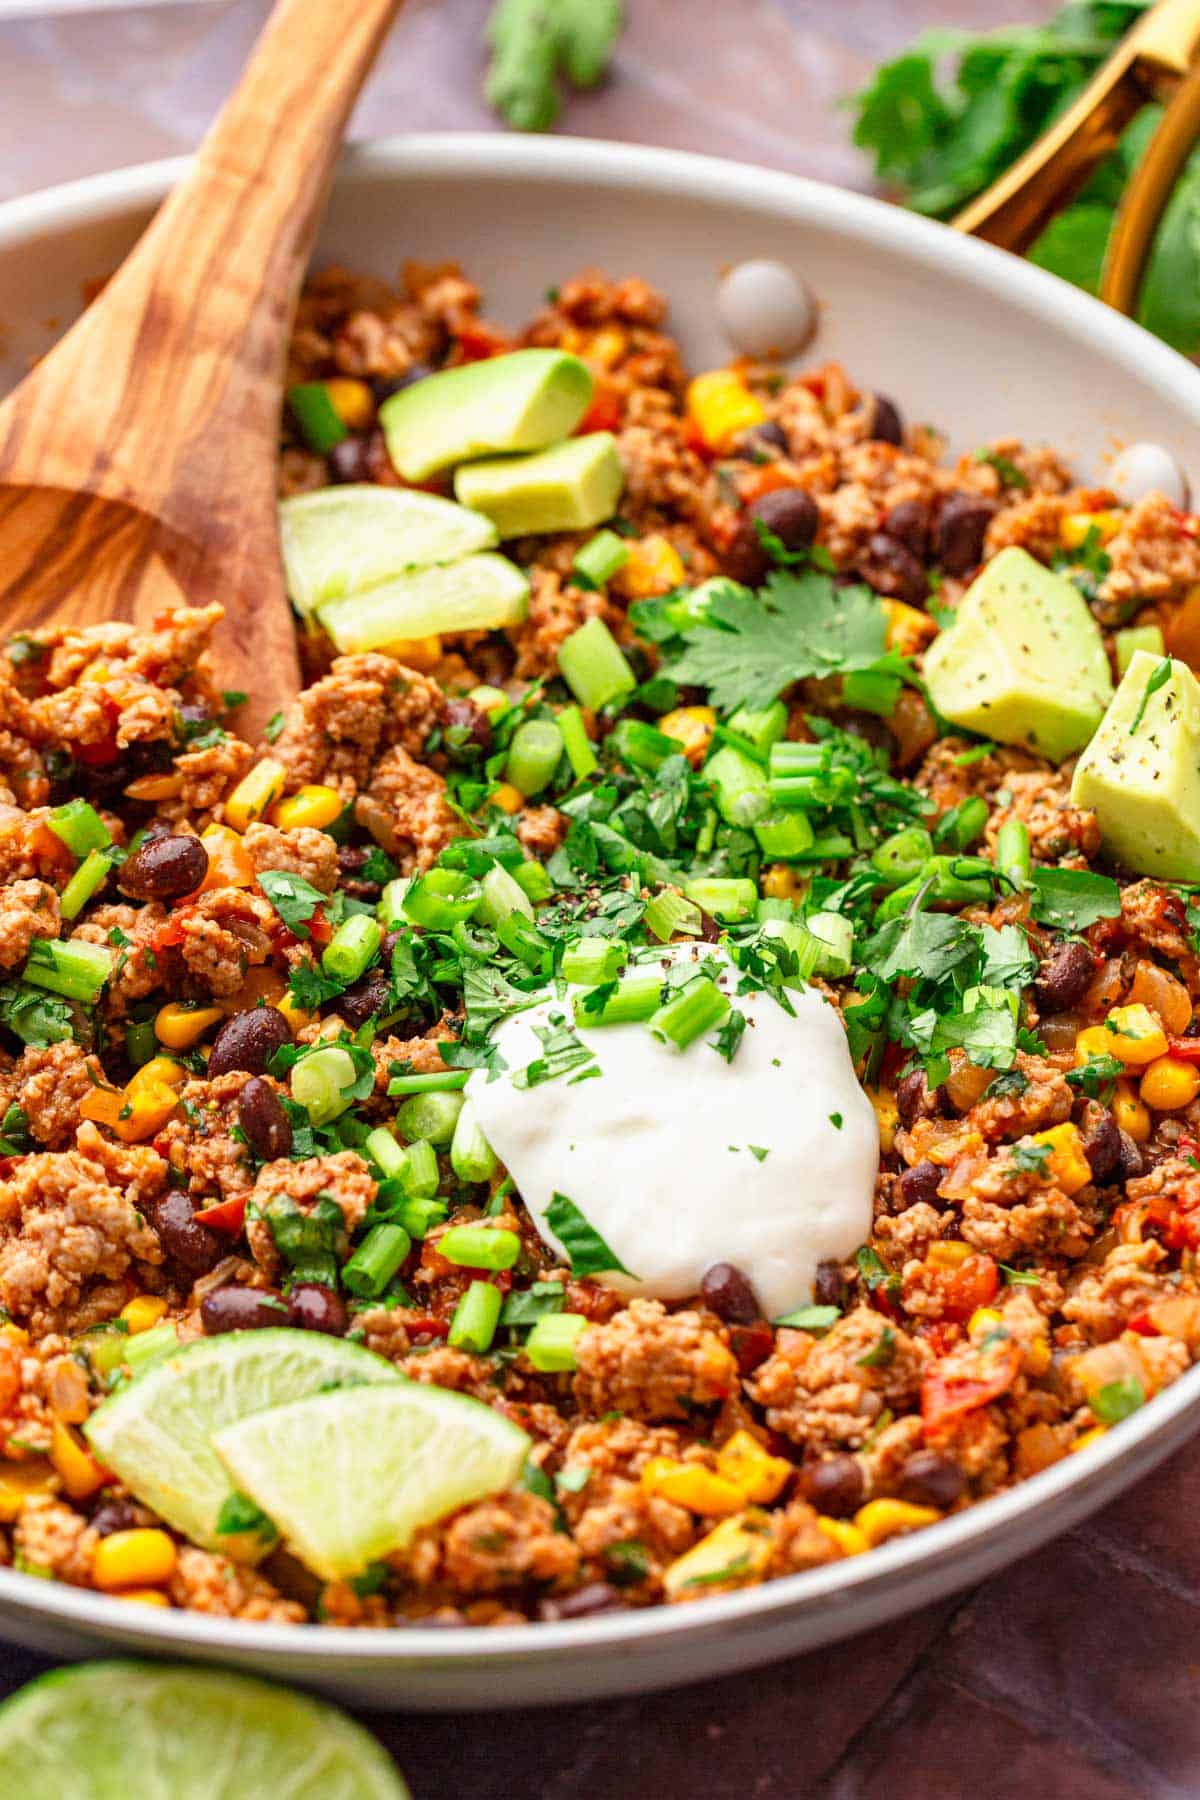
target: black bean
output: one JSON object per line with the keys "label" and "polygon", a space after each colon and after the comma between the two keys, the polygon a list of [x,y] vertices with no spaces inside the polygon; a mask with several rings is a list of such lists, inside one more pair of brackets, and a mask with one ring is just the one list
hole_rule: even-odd
{"label": "black bean", "polygon": [[539,1603],[538,1618],[546,1623],[593,1616],[618,1609],[624,1604],[617,1589],[604,1581],[594,1581],[562,1597],[548,1597]]}
{"label": "black bean", "polygon": [[883,522],[883,529],[887,535],[901,541],[917,558],[924,558],[928,552],[930,532],[930,509],[927,501],[914,498],[897,503],[887,514]]}
{"label": "black bean", "polygon": [[1034,996],[1040,1012],[1048,1014],[1067,1010],[1081,999],[1093,976],[1095,965],[1093,956],[1086,943],[1076,940],[1062,946],[1051,954],[1041,966],[1034,987]]}
{"label": "black bean", "polygon": [[333,1289],[319,1283],[306,1282],[294,1284],[288,1295],[288,1324],[299,1329],[316,1331],[330,1335],[344,1336],[349,1327],[349,1314],[345,1302]]}
{"label": "black bean", "polygon": [[209,864],[208,854],[200,839],[194,835],[172,833],[165,835],[148,835],[122,866],[118,885],[125,894],[138,899],[169,901],[193,892],[205,878]]}
{"label": "black bean", "polygon": [[928,596],[929,580],[924,565],[903,542],[883,530],[870,536],[858,566],[861,577],[878,594],[918,607]]}
{"label": "black bean", "polygon": [[365,847],[344,845],[338,849],[339,887],[357,898],[378,900],[383,885],[380,881],[363,878],[362,871],[371,853]]}
{"label": "black bean", "polygon": [[375,970],[350,987],[333,1003],[336,1011],[348,1024],[356,1028],[372,1017],[388,1010],[392,997],[389,979],[382,970]]}
{"label": "black bean", "polygon": [[276,1051],[293,1040],[291,1030],[284,1016],[277,1008],[264,1005],[236,1014],[229,1018],[216,1035],[207,1067],[208,1078],[235,1071],[262,1074]]}
{"label": "black bean", "polygon": [[772,490],[754,500],[747,510],[750,519],[757,522],[781,541],[786,550],[795,552],[807,549],[815,540],[820,520],[818,508],[811,495],[799,486]]}
{"label": "black bean", "polygon": [[782,427],[776,421],[765,421],[743,433],[736,442],[734,453],[741,457],[758,458],[768,451],[786,454],[789,448],[788,439]]}
{"label": "black bean", "polygon": [[1121,1133],[1111,1112],[1097,1102],[1089,1102],[1084,1111],[1083,1126],[1083,1149],[1095,1181],[1102,1184],[1111,1179],[1120,1166],[1122,1156]]}
{"label": "black bean", "polygon": [[748,1278],[738,1269],[729,1263],[720,1262],[710,1266],[703,1274],[700,1284],[700,1295],[716,1314],[727,1324],[749,1324],[762,1317],[762,1311]]}
{"label": "black bean", "polygon": [[470,752],[485,753],[490,752],[492,741],[491,724],[487,714],[468,698],[461,697],[447,700],[444,710],[444,733],[447,749],[453,755],[457,751],[460,755]]}
{"label": "black bean", "polygon": [[977,566],[982,559],[985,535],[995,510],[992,503],[978,496],[963,492],[950,495],[941,508],[934,541],[935,554],[944,571],[953,575],[965,575]]}
{"label": "black bean", "polygon": [[1120,1179],[1124,1182],[1138,1178],[1144,1173],[1145,1159],[1140,1147],[1127,1131],[1120,1129],[1121,1152],[1119,1166]]}
{"label": "black bean", "polygon": [[228,1244],[221,1236],[195,1219],[192,1201],[182,1190],[176,1189],[167,1192],[154,1206],[152,1222],[165,1254],[192,1275],[204,1274],[213,1268],[227,1252]]}
{"label": "black bean", "polygon": [[377,403],[381,403],[393,394],[402,390],[435,372],[427,363],[415,361],[402,374],[390,376],[377,376],[371,379],[370,385]]}
{"label": "black bean", "polygon": [[820,1305],[841,1305],[844,1295],[844,1287],[842,1266],[838,1261],[830,1259],[818,1263],[814,1280],[814,1303]]}
{"label": "black bean", "polygon": [[745,513],[740,521],[736,532],[724,555],[726,572],[733,579],[751,587],[758,587],[765,579],[771,566],[770,559],[760,539],[751,514]]}
{"label": "black bean", "polygon": [[146,1509],[127,1499],[107,1500],[90,1516],[89,1525],[98,1536],[104,1537],[120,1531],[143,1527],[150,1524],[153,1516]]}
{"label": "black bean", "polygon": [[903,1077],[896,1088],[896,1101],[900,1123],[909,1129],[918,1118],[934,1116],[939,1109],[936,1094],[930,1091],[924,1071],[917,1067]]}
{"label": "black bean", "polygon": [[903,441],[903,424],[901,415],[895,403],[886,396],[877,393],[873,399],[870,435],[872,439],[901,447]]}
{"label": "black bean", "polygon": [[945,1173],[943,1169],[931,1161],[926,1160],[904,1170],[900,1176],[897,1185],[900,1204],[898,1210],[902,1211],[915,1204],[922,1202],[936,1206],[938,1202],[938,1189]]}
{"label": "black bean", "polygon": [[[187,735],[194,735],[212,720],[213,714],[208,704],[197,702],[185,702],[178,708],[178,719],[187,730]],[[167,821],[156,820],[148,830],[160,830],[170,833],[171,827]]]}
{"label": "black bean", "polygon": [[250,1149],[256,1157],[265,1162],[289,1157],[292,1146],[292,1127],[279,1096],[268,1080],[256,1075],[242,1088],[238,1102],[238,1120]]}
{"label": "black bean", "polygon": [[355,484],[370,481],[370,440],[362,436],[351,435],[338,442],[328,453],[327,459],[330,473],[335,483],[344,484]]}
{"label": "black bean", "polygon": [[947,1510],[961,1496],[966,1484],[962,1469],[948,1456],[929,1450],[919,1450],[910,1455],[900,1467],[898,1485],[900,1496],[911,1503]]}
{"label": "black bean", "polygon": [[835,1518],[847,1517],[857,1510],[864,1497],[864,1479],[860,1464],[852,1454],[839,1453],[820,1461],[807,1464],[800,1471],[800,1489],[804,1498],[820,1512]]}
{"label": "black bean", "polygon": [[205,1295],[200,1306],[201,1321],[206,1335],[216,1335],[231,1331],[279,1326],[287,1324],[288,1310],[280,1296],[272,1291],[236,1286],[225,1286]]}

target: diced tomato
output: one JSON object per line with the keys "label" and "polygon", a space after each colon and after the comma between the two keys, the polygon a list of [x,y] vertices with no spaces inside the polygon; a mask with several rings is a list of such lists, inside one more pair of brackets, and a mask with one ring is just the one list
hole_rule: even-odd
{"label": "diced tomato", "polygon": [[507,341],[501,333],[481,321],[476,321],[455,333],[455,340],[463,362],[471,362],[488,359],[504,352],[507,348]]}
{"label": "diced tomato", "polygon": [[195,1213],[195,1221],[230,1237],[239,1236],[243,1228],[248,1198],[243,1194],[215,1204]]}
{"label": "diced tomato", "polygon": [[1169,1041],[1169,1054],[1174,1058],[1192,1063],[1200,1063],[1200,1038],[1174,1038]]}
{"label": "diced tomato", "polygon": [[999,1286],[999,1272],[995,1260],[986,1254],[970,1255],[957,1269],[927,1265],[923,1279],[940,1293],[944,1316],[951,1321],[965,1322],[977,1308],[985,1306],[994,1298]]}
{"label": "diced tomato", "polygon": [[943,1427],[1000,1397],[1011,1387],[1020,1369],[1020,1350],[1014,1341],[1007,1339],[986,1349],[965,1346],[935,1364],[926,1374],[922,1382],[921,1407],[923,1421],[928,1428]]}
{"label": "diced tomato", "polygon": [[1148,1337],[1161,1335],[1149,1317],[1148,1312],[1143,1310],[1130,1317],[1128,1327],[1140,1335]]}
{"label": "diced tomato", "polygon": [[757,499],[768,493],[797,485],[794,474],[778,462],[769,462],[749,472],[738,484],[743,504],[748,506]]}
{"label": "diced tomato", "polygon": [[961,1340],[961,1331],[957,1325],[947,1320],[925,1320],[916,1325],[912,1333],[920,1337],[936,1355],[943,1356]]}
{"label": "diced tomato", "polygon": [[448,1336],[450,1322],[448,1318],[442,1318],[435,1314],[425,1312],[419,1313],[405,1309],[402,1315],[404,1325],[411,1338],[430,1336],[442,1338]]}
{"label": "diced tomato", "polygon": [[609,384],[599,380],[595,386],[592,401],[576,429],[576,436],[599,431],[616,431],[623,421],[623,405],[620,394]]}
{"label": "diced tomato", "polygon": [[156,953],[182,944],[185,940],[185,925],[187,908],[177,908],[156,930],[151,941],[153,949]]}
{"label": "diced tomato", "polygon": [[75,761],[87,767],[94,768],[109,767],[117,761],[120,753],[117,744],[115,731],[98,742],[86,744],[76,744],[72,746],[72,754]]}

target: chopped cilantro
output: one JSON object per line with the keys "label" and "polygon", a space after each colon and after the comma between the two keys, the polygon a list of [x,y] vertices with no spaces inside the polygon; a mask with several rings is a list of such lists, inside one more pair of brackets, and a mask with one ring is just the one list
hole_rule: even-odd
{"label": "chopped cilantro", "polygon": [[264,736],[267,742],[274,744],[285,729],[286,720],[283,711],[277,711],[269,719],[264,728]]}
{"label": "chopped cilantro", "polygon": [[573,1274],[582,1276],[611,1271],[631,1275],[602,1237],[589,1223],[579,1208],[568,1197],[556,1192],[545,1212],[546,1222],[562,1245]]}
{"label": "chopped cilantro", "polygon": [[1106,876],[1084,870],[1037,867],[1033,872],[1032,916],[1036,922],[1067,931],[1082,932],[1099,920],[1119,916],[1121,911],[1120,894],[1116,881]]}
{"label": "chopped cilantro", "polygon": [[1157,692],[1171,679],[1173,667],[1171,656],[1166,656],[1156,666],[1146,681],[1133,721],[1129,729],[1129,735],[1135,734],[1141,722],[1150,699]]}
{"label": "chopped cilantro", "polygon": [[325,903],[327,896],[299,875],[289,871],[265,871],[258,876],[259,885],[287,927],[296,937],[306,940],[310,935],[307,922],[312,919],[318,907]]}

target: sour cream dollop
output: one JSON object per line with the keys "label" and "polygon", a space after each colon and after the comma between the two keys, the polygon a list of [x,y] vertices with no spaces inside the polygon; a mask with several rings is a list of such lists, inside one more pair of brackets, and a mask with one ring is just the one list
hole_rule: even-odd
{"label": "sour cream dollop", "polygon": [[490,1082],[482,1070],[471,1075],[466,1092],[483,1132],[506,1166],[546,1243],[563,1253],[544,1216],[557,1192],[571,1200],[634,1278],[611,1273],[596,1277],[621,1291],[669,1300],[694,1295],[705,1270],[715,1262],[731,1262],[748,1277],[769,1317],[810,1302],[818,1262],[848,1257],[869,1235],[880,1142],[874,1109],[855,1076],[843,1027],[833,1006],[813,989],[791,993],[792,1017],[765,991],[735,996],[736,975],[724,958],[721,985],[747,1017],[747,1027],[731,1063],[701,1038],[680,1052],[657,1040],[643,1023],[592,1028],[575,1020],[576,1035],[594,1052],[601,1074],[581,1081],[562,1077],[524,1089],[513,1078],[544,1052],[536,1031],[554,1011],[571,1017],[570,993],[503,1020],[493,1036],[508,1069]]}

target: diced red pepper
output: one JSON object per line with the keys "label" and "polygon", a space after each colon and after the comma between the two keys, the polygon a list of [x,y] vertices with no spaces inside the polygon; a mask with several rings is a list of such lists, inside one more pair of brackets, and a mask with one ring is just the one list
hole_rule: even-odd
{"label": "diced red pepper", "polygon": [[230,1237],[236,1237],[242,1233],[247,1205],[247,1196],[241,1195],[215,1204],[195,1213],[195,1221]]}
{"label": "diced red pepper", "polygon": [[1169,1041],[1169,1054],[1174,1058],[1191,1063],[1200,1063],[1200,1038],[1174,1038]]}
{"label": "diced red pepper", "polygon": [[454,334],[462,361],[469,362],[488,359],[504,352],[507,348],[507,341],[502,334],[482,321],[476,321]]}
{"label": "diced red pepper", "polygon": [[921,1402],[922,1417],[926,1427],[933,1429],[945,1426],[1000,1397],[1011,1387],[1020,1369],[1020,1350],[1013,1340],[1005,1340],[984,1351],[980,1350],[972,1356],[957,1351],[933,1366],[922,1381]]}
{"label": "diced red pepper", "polygon": [[450,1320],[431,1313],[417,1313],[405,1309],[402,1314],[402,1319],[410,1338],[429,1336],[443,1338],[448,1335]]}
{"label": "diced red pepper", "polygon": [[977,1308],[988,1305],[998,1291],[1000,1275],[994,1258],[984,1254],[968,1256],[956,1269],[927,1265],[923,1279],[940,1293],[944,1317],[952,1321],[965,1322]]}
{"label": "diced red pepper", "polygon": [[1128,1322],[1129,1328],[1140,1335],[1148,1337],[1161,1335],[1145,1310],[1131,1316]]}
{"label": "diced red pepper", "polygon": [[72,745],[72,754],[75,761],[89,768],[98,768],[109,767],[117,761],[120,754],[114,732],[98,742]]}
{"label": "diced red pepper", "polygon": [[620,395],[608,383],[597,382],[590,405],[576,429],[576,436],[599,431],[615,431],[620,427],[623,417],[623,405]]}
{"label": "diced red pepper", "polygon": [[156,953],[182,944],[185,940],[185,925],[187,908],[177,908],[156,930],[151,941],[152,948]]}

